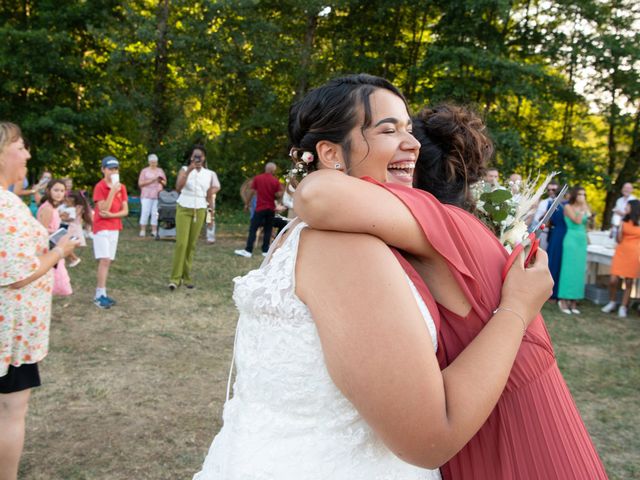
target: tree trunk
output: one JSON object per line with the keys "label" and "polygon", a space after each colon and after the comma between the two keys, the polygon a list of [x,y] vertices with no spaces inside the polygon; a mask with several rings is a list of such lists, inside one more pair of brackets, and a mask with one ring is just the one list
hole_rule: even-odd
{"label": "tree trunk", "polygon": [[[389,41],[389,45],[395,46],[397,40],[398,32],[400,32],[400,23],[402,16],[403,11],[401,7],[399,7],[395,10],[394,23],[394,27],[392,30],[392,36]],[[386,56],[383,64],[382,77],[386,79],[389,75],[389,69],[390,63]]]}
{"label": "tree trunk", "polygon": [[425,28],[427,21],[427,10],[422,12],[422,17],[418,23],[416,16],[413,23],[411,45],[409,52],[407,70],[408,73],[404,90],[405,97],[406,97],[410,103],[415,92],[417,81],[417,71],[416,66],[419,55],[421,43],[424,36]]}
{"label": "tree trunk", "polygon": [[604,230],[610,226],[612,211],[616,198],[619,193],[619,185],[612,181],[614,176],[617,156],[617,144],[615,130],[617,122],[618,110],[616,103],[616,86],[613,77],[612,82],[609,92],[611,95],[610,111],[608,119],[609,128],[608,131],[608,141],[607,145],[608,151],[608,159],[607,172],[609,180],[605,202],[605,209],[603,215],[603,220],[602,225]]}
{"label": "tree trunk", "polygon": [[295,99],[300,101],[304,96],[308,89],[309,70],[311,66],[311,58],[315,36],[317,28],[318,17],[317,12],[312,11],[307,14],[306,27],[303,46],[300,60],[298,85],[296,90]]}
{"label": "tree trunk", "polygon": [[617,189],[607,192],[605,211],[603,217],[603,229],[609,228],[610,224],[613,207],[617,198],[620,194],[619,190],[626,182],[634,183],[637,179],[640,169],[640,105],[636,111],[632,136],[632,144],[624,163],[613,184]]}
{"label": "tree trunk", "polygon": [[162,144],[170,123],[167,107],[168,57],[168,42],[167,37],[169,9],[169,0],[159,0],[157,11],[157,30],[156,47],[154,63],[154,77],[153,94],[151,112],[151,131],[149,144],[150,150],[155,150]]}

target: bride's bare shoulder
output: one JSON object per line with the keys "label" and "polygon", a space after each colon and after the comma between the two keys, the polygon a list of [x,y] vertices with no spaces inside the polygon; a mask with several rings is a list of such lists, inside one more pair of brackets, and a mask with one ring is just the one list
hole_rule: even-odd
{"label": "bride's bare shoulder", "polygon": [[392,277],[395,270],[402,271],[393,254],[387,245],[376,237],[366,234],[344,233],[310,229],[304,229],[301,238],[296,265],[296,284],[297,293],[302,297],[319,292],[325,288],[341,288],[337,285],[345,286],[354,281],[368,282],[377,277],[383,276],[388,279]]}
{"label": "bride's bare shoulder", "polygon": [[358,256],[371,254],[375,252],[389,252],[389,248],[382,240],[375,236],[367,234],[359,233],[338,232],[325,230],[318,230],[311,228],[305,228],[301,233],[299,257],[304,257],[310,260],[326,258],[329,256],[335,256],[354,255]]}

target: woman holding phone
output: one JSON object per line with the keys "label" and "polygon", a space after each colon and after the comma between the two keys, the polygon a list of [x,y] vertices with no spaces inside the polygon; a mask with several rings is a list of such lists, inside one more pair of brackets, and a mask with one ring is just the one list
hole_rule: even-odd
{"label": "woman holding phone", "polygon": [[168,286],[171,291],[175,290],[182,284],[190,290],[195,287],[191,277],[191,272],[196,243],[206,219],[207,209],[213,211],[215,194],[221,189],[216,173],[207,168],[205,147],[201,145],[194,145],[191,149],[188,156],[188,165],[181,167],[176,183],[176,190],[181,194],[177,200],[176,217],[176,240],[171,277]]}
{"label": "woman holding phone", "polygon": [[9,186],[25,179],[30,155],[24,144],[20,128],[12,123],[0,121],[0,478],[10,480],[16,479],[25,435],[25,420],[31,388],[40,386],[38,363],[47,355],[48,347],[53,279],[52,267],[72,252],[77,244],[68,235],[60,239],[54,249],[49,250],[48,231],[32,215],[28,207],[14,194],[9,191]]}

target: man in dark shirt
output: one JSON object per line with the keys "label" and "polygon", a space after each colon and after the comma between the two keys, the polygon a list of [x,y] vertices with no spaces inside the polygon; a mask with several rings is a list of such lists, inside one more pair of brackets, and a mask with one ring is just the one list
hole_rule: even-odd
{"label": "man in dark shirt", "polygon": [[248,210],[252,199],[253,195],[257,195],[257,201],[256,208],[251,220],[246,246],[244,250],[235,250],[234,254],[248,258],[252,256],[252,252],[256,237],[257,231],[260,226],[264,226],[263,235],[262,253],[265,257],[269,248],[276,205],[275,200],[283,195],[283,186],[274,175],[276,171],[277,167],[274,163],[270,162],[265,165],[265,173],[255,176],[251,183],[251,194],[245,204],[245,210]]}

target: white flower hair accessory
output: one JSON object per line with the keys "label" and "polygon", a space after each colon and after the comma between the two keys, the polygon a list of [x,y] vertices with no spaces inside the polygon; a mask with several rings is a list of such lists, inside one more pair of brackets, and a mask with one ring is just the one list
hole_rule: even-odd
{"label": "white flower hair accessory", "polygon": [[314,159],[314,155],[310,152],[306,151],[302,154],[301,159],[304,163],[308,164],[312,163]]}
{"label": "white flower hair accessory", "polygon": [[294,161],[294,168],[290,169],[289,175],[295,177],[297,174],[304,178],[309,172],[309,168],[310,164],[314,162],[314,154],[308,151],[304,151],[301,149],[294,147],[290,149],[289,155]]}

